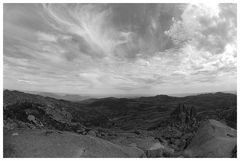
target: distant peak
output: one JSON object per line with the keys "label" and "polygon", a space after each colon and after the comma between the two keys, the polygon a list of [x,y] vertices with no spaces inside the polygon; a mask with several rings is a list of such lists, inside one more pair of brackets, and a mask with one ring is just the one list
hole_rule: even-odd
{"label": "distant peak", "polygon": [[162,95],[157,95],[154,97],[169,97],[171,96],[160,94]]}

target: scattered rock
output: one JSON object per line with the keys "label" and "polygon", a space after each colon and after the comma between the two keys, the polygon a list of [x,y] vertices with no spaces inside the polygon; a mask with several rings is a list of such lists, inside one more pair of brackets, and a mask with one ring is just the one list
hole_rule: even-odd
{"label": "scattered rock", "polygon": [[137,147],[137,144],[135,143],[130,143],[129,146],[133,147]]}
{"label": "scattered rock", "polygon": [[153,150],[147,150],[146,152],[146,156],[149,158],[158,158],[156,157],[160,158],[158,157],[163,157],[163,149],[155,149]]}
{"label": "scattered rock", "polygon": [[12,133],[12,136],[18,136],[20,134],[16,133]]}
{"label": "scattered rock", "polygon": [[75,131],[78,133],[84,135],[86,135],[88,133],[84,130],[86,129],[81,128]]}
{"label": "scattered rock", "polygon": [[92,130],[91,129],[88,133],[88,135],[96,137],[97,136],[96,131]]}
{"label": "scattered rock", "polygon": [[181,137],[183,133],[181,131],[174,127],[166,127],[168,128],[164,128],[164,129],[160,131],[162,137],[169,139],[176,138],[180,138]]}
{"label": "scattered rock", "polygon": [[12,120],[10,119],[6,119],[8,120],[4,120],[4,125],[3,123],[4,128],[9,129],[7,130],[11,130],[14,129],[18,127],[18,124]]}
{"label": "scattered rock", "polygon": [[150,158],[163,157],[170,157],[174,154],[174,150],[166,146],[165,146],[158,142],[159,143],[152,144],[154,145],[147,150],[146,151],[146,156]]}
{"label": "scattered rock", "polygon": [[36,119],[34,115],[28,115],[27,119],[31,122],[33,122],[36,126],[37,124],[37,123]]}

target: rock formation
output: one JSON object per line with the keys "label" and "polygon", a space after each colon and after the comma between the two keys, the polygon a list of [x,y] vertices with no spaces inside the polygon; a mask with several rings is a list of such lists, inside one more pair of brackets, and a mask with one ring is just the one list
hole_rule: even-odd
{"label": "rock formation", "polygon": [[192,127],[196,126],[197,122],[196,117],[197,113],[195,107],[193,106],[188,105],[184,104],[179,104],[177,108],[172,112],[171,117],[172,115],[171,119],[172,119],[178,123],[181,123],[178,125],[185,129],[194,128]]}
{"label": "rock formation", "polygon": [[212,157],[221,158],[219,157],[227,158],[232,157],[232,154],[237,143],[237,133],[235,129],[229,127],[218,121],[214,120],[208,120],[204,122],[203,122],[197,132],[190,144],[184,152],[185,156],[190,157]]}

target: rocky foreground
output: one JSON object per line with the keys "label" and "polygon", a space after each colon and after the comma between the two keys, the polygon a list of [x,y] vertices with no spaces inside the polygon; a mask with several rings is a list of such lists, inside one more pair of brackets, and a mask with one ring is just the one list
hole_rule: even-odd
{"label": "rocky foreground", "polygon": [[236,108],[236,95],[226,94],[221,93],[202,95],[194,97],[174,98],[176,97],[161,96],[145,98],[127,99],[122,99],[110,98],[94,100],[89,100],[81,102],[72,102],[14,91],[4,91],[4,157],[68,157],[109,157],[113,158],[166,157],[224,157],[222,158],[236,157],[237,151]]}

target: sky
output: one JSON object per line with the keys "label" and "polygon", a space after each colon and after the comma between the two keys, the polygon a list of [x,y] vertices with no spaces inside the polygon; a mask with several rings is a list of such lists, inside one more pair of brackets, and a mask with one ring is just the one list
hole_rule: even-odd
{"label": "sky", "polygon": [[237,4],[123,4],[4,4],[3,18],[3,58],[4,68],[3,81],[5,89],[25,90],[60,93],[105,95],[128,94],[148,95],[182,93],[192,93],[226,91],[236,91],[237,85]]}

